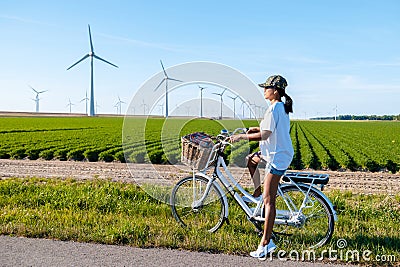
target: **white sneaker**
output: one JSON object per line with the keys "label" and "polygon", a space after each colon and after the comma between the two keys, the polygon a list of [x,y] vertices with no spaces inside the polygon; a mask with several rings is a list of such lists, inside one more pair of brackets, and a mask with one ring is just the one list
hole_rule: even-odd
{"label": "white sneaker", "polygon": [[[254,201],[252,200],[248,197],[245,195],[243,196],[242,197],[243,201],[247,203],[250,203]],[[255,203],[257,203],[262,199],[262,195],[261,195],[257,197],[254,197],[256,201]]]}
{"label": "white sneaker", "polygon": [[269,243],[265,246],[263,246],[259,245],[256,251],[254,251],[250,252],[250,256],[256,258],[257,258],[260,260],[266,260],[268,254],[269,254],[275,250],[276,248],[276,246],[272,240],[272,238]]}

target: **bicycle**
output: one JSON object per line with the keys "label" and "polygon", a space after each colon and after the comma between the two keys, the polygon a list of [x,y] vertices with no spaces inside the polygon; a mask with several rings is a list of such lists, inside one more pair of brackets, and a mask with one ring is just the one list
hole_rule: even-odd
{"label": "bicycle", "polygon": [[[224,160],[224,151],[227,146],[232,144],[228,142],[230,136],[240,131],[244,132],[246,128],[238,128],[230,134],[226,130],[217,136],[211,146],[205,147],[182,139],[182,147],[193,147],[190,152],[182,150],[182,161],[193,167],[193,175],[184,178],[177,183],[173,189],[170,198],[170,204],[174,218],[184,227],[193,228],[204,228],[211,232],[217,231],[228,218],[229,208],[228,199],[220,183],[238,204],[245,213],[248,219],[260,234],[263,229],[264,219],[264,204],[262,199],[258,200],[246,191],[233,177]],[[337,219],[335,208],[327,196],[321,192],[329,180],[329,175],[304,172],[287,171],[282,177],[278,189],[276,201],[276,217],[274,227],[273,238],[278,239],[283,236],[295,242],[301,242],[311,248],[322,246],[330,240],[334,231],[334,224]],[[252,201],[248,204],[243,200],[241,194]],[[222,172],[221,167],[226,173],[228,180]],[[212,176],[206,173],[211,170]],[[196,167],[199,171],[195,171]]]}

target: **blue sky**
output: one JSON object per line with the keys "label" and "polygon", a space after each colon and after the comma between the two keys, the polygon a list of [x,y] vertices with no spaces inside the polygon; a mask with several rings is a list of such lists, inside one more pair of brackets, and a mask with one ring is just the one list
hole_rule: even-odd
{"label": "blue sky", "polygon": [[[224,64],[240,71],[255,83],[264,82],[268,75],[280,74],[287,78],[289,85],[286,92],[294,98],[294,118],[306,118],[320,116],[333,116],[336,105],[338,114],[399,114],[400,82],[400,1],[390,1],[242,1],[237,3],[230,1],[36,1],[1,0],[0,5],[0,111],[35,111],[34,94],[29,85],[38,90],[49,90],[41,95],[40,112],[69,112],[68,101],[75,103],[72,112],[85,112],[85,103],[79,101],[84,98],[90,82],[89,76],[90,64],[88,60],[67,71],[66,69],[89,52],[89,45],[87,24],[91,25],[94,48],[97,55],[119,66],[118,70],[100,61],[95,62],[95,95],[98,106],[98,113],[115,113],[118,96],[128,104],[142,84],[161,70],[160,58],[166,67],[194,61],[206,61]],[[210,88],[205,97],[219,99],[211,92],[219,92],[218,88]],[[123,113],[129,105],[122,105]]]}

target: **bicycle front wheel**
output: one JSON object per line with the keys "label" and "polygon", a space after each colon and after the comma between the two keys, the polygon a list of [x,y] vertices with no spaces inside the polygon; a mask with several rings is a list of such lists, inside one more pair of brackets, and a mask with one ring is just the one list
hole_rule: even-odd
{"label": "bicycle front wheel", "polygon": [[[190,176],[179,181],[173,189],[170,199],[170,204],[174,218],[184,227],[197,230],[204,229],[208,230],[210,232],[214,232],[220,228],[224,220],[225,210],[224,201],[222,197],[222,191],[221,193],[213,183],[207,193],[206,190],[209,180],[200,176]],[[198,202],[205,194],[205,197],[201,203]]]}
{"label": "bicycle front wheel", "polygon": [[[301,190],[294,185],[282,188],[283,196],[277,196],[276,201],[277,219],[287,220],[288,223],[274,226],[274,230],[284,242],[299,244],[302,244],[307,247],[312,248],[322,246],[327,243],[331,239],[334,229],[334,219],[333,212],[322,196],[316,191],[310,191],[304,207],[300,213],[299,210],[304,200],[308,187],[304,186],[300,186]],[[288,210],[288,205],[292,208],[292,214]]]}

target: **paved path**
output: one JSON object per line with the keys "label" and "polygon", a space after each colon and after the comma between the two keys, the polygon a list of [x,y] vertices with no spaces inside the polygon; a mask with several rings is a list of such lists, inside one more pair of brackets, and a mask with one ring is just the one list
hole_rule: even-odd
{"label": "paved path", "polygon": [[215,254],[163,249],[143,249],[126,246],[105,245],[58,241],[53,240],[24,238],[4,236],[0,236],[0,266],[4,267],[13,266],[103,266],[133,266],[137,267],[144,266],[197,266],[273,266],[271,267],[304,266],[343,266],[336,264],[330,265],[322,263],[312,263],[292,261],[281,261],[277,259],[262,261],[248,257],[220,254]]}

